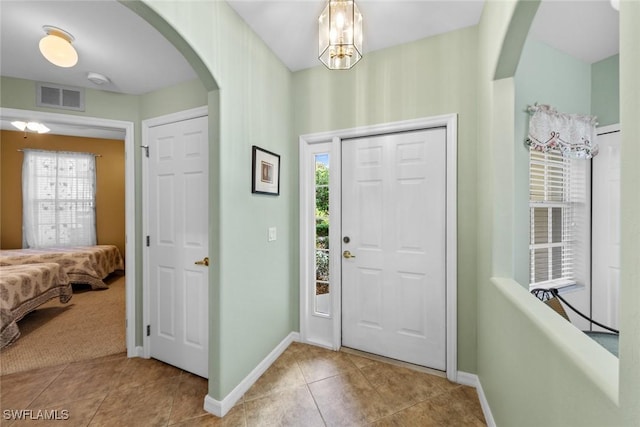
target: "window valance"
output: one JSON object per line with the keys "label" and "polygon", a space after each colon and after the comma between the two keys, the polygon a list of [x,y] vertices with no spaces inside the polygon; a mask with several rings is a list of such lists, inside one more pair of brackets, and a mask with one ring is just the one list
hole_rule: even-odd
{"label": "window valance", "polygon": [[526,145],[537,151],[546,152],[553,150],[559,150],[565,157],[589,159],[598,154],[598,147],[596,141],[596,132],[597,120],[595,116],[562,113],[547,105],[528,106],[528,111],[531,115],[529,125],[528,137],[525,141]]}

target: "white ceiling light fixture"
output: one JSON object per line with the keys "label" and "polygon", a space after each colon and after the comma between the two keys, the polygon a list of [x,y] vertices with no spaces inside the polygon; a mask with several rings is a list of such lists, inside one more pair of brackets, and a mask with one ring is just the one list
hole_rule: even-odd
{"label": "white ceiling light fixture", "polygon": [[33,121],[26,122],[24,121],[12,121],[11,124],[18,129],[26,133],[27,131],[36,132],[40,134],[46,133],[50,131],[48,127],[41,123]]}
{"label": "white ceiling light fixture", "polygon": [[331,70],[343,70],[352,68],[362,57],[362,16],[357,6],[353,0],[329,0],[327,5],[319,17],[319,59]]}
{"label": "white ceiling light fixture", "polygon": [[72,43],[75,39],[70,33],[57,27],[45,25],[42,29],[48,34],[40,40],[39,45],[40,52],[48,61],[57,66],[65,68],[73,67],[78,61],[78,55]]}

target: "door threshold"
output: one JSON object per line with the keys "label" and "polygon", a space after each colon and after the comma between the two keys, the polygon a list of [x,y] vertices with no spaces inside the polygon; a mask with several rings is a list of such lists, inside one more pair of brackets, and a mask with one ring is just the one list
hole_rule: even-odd
{"label": "door threshold", "polygon": [[345,353],[392,365],[409,369],[419,372],[425,373],[443,378],[447,378],[446,372],[402,361],[371,353],[342,346],[339,351]]}

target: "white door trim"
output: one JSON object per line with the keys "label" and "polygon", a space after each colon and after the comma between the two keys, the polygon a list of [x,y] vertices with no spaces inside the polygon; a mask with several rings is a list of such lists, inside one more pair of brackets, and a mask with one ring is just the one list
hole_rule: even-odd
{"label": "white door trim", "polygon": [[618,123],[619,124],[615,124],[599,127],[597,127],[596,130],[597,135],[600,135],[608,133],[617,132],[621,130],[620,124]]}
{"label": "white door trim", "polygon": [[[143,312],[143,339],[142,356],[146,358],[150,358],[150,338],[146,332],[147,325],[150,325],[151,317],[149,291],[149,251],[144,241],[149,233],[149,227],[147,218],[149,218],[148,193],[148,163],[143,153],[142,168],[142,202],[143,252],[142,286]],[[148,146],[149,142],[149,129],[153,127],[201,117],[208,116],[208,106],[204,106],[143,120],[141,125],[142,139],[142,147]]]}
{"label": "white door trim", "polygon": [[126,344],[128,357],[140,356],[140,349],[136,347],[135,339],[136,335],[136,294],[135,290],[136,264],[135,254],[137,249],[135,220],[136,216],[135,203],[135,149],[134,126],[133,122],[75,115],[6,108],[0,108],[0,116],[4,120],[16,119],[23,120],[27,118],[45,122],[88,127],[109,128],[124,131],[125,135],[124,145],[125,157],[125,227],[126,243],[125,266],[126,270],[125,279]]}
{"label": "white door trim", "polygon": [[[310,231],[312,227],[309,222],[309,190],[312,186],[315,175],[305,167],[312,145],[322,143],[330,146],[330,162],[334,165],[341,165],[341,141],[344,139],[419,130],[437,127],[446,127],[447,150],[446,195],[447,220],[446,231],[446,305],[447,311],[446,318],[447,378],[456,383],[457,375],[457,114],[448,114],[439,116],[304,135],[299,136],[300,148],[300,330],[301,341],[338,350],[341,346],[341,287],[339,270],[340,262],[340,251],[332,250],[330,255],[332,298],[331,316],[325,316],[326,322],[330,322],[331,335],[316,332],[310,324],[310,318],[319,319],[319,317],[310,311],[311,285],[308,280],[315,274],[311,271],[313,263],[304,249],[314,244]],[[330,207],[335,212],[341,212],[341,180],[339,167],[333,167],[330,174]],[[342,234],[339,214],[331,218],[330,241],[339,242]]]}

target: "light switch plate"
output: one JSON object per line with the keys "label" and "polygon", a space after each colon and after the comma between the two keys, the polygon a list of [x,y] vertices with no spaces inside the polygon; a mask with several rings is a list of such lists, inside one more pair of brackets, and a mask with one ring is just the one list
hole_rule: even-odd
{"label": "light switch plate", "polygon": [[278,238],[277,237],[276,227],[269,227],[268,230],[268,240],[269,242],[274,241]]}

